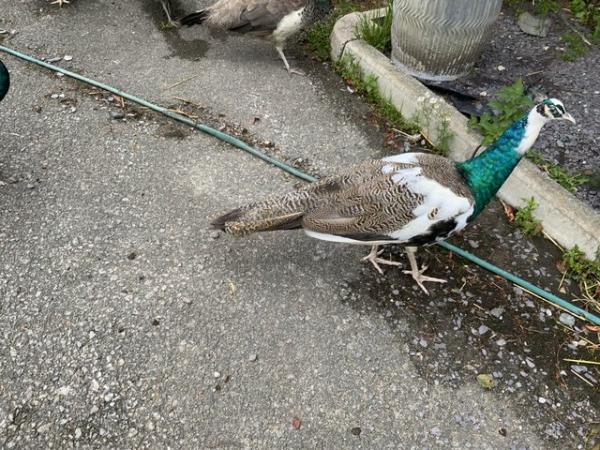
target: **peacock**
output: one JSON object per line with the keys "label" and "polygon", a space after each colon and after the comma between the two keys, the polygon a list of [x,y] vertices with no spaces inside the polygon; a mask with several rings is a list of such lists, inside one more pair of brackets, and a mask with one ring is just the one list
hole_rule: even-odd
{"label": "peacock", "polygon": [[6,67],[0,59],[0,101],[5,97],[9,89],[10,85],[10,78],[9,73]]}
{"label": "peacock", "polygon": [[530,112],[507,128],[498,140],[480,154],[466,161],[457,163],[443,156],[425,153],[405,153],[364,162],[349,168],[334,176],[327,177],[296,191],[268,198],[233,210],[215,219],[211,226],[233,235],[245,235],[253,232],[302,229],[308,236],[326,241],[371,246],[371,251],[363,260],[369,262],[382,274],[381,264],[400,266],[399,262],[382,259],[379,245],[400,244],[405,247],[411,269],[403,272],[411,275],[421,289],[428,294],[423,282],[446,283],[444,279],[425,276],[426,267],[419,268],[415,254],[419,246],[428,245],[447,238],[463,228],[477,217],[504,183],[525,153],[531,148],[545,123],[554,120],[575,121],[559,99],[546,99],[534,107]]}
{"label": "peacock", "polygon": [[205,23],[210,26],[243,33],[248,33],[267,38],[272,41],[278,54],[282,60],[288,73],[303,74],[299,69],[291,69],[283,51],[286,41],[290,38],[315,21],[328,10],[328,0],[218,0],[216,3],[207,8],[182,17],[177,21],[182,25],[190,26],[196,24]]}

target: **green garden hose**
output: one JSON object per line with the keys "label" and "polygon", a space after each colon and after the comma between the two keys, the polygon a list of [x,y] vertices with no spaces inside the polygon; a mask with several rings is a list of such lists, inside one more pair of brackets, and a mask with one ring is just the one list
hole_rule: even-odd
{"label": "green garden hose", "polygon": [[[268,155],[237,138],[208,126],[194,121],[182,115],[150,102],[127,93],[108,85],[91,79],[22,53],[7,47],[0,45],[0,50],[11,55],[21,59],[63,74],[69,77],[112,93],[140,105],[162,114],[181,123],[185,124],[245,151],[299,178],[312,183],[316,178],[294,167]],[[438,245],[464,258],[481,267],[506,279],[557,306],[568,311],[582,319],[586,319],[596,325],[600,325],[600,317],[586,311],[581,308],[518,277],[447,242],[439,242]]]}

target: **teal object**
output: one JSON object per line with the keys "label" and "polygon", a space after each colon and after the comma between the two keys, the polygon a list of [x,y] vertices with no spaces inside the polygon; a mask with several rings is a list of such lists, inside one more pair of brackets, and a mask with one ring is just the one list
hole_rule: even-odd
{"label": "teal object", "polygon": [[498,191],[517,165],[522,157],[516,150],[524,137],[527,123],[527,116],[515,122],[503,133],[499,139],[480,155],[472,159],[457,164],[457,168],[462,174],[475,198],[475,210],[468,220],[473,220],[485,207]]}
{"label": "teal object", "polygon": [[0,61],[0,101],[5,97],[9,89],[10,85],[10,76],[8,71],[6,67],[3,63],[4,62]]}
{"label": "teal object", "polygon": [[[318,179],[275,158],[270,157],[263,152],[234,137],[202,124],[197,123],[184,116],[172,112],[167,109],[122,91],[113,87],[82,76],[32,57],[7,47],[0,45],[0,50],[21,59],[63,74],[72,78],[108,91],[167,116],[175,120],[193,127],[252,154],[267,162],[272,164],[293,175],[306,181],[313,182]],[[583,310],[569,302],[545,291],[537,287],[517,276],[497,267],[490,263],[479,258],[472,254],[445,242],[438,242],[437,245],[451,251],[476,264],[501,276],[510,281],[534,292],[549,302],[595,324],[600,325],[600,317]]]}
{"label": "teal object", "polygon": [[600,317],[588,312],[565,300],[532,284],[506,271],[455,246],[446,242],[437,242],[440,246],[467,259],[485,269],[504,278],[545,299],[549,302],[577,316],[582,319],[585,319],[597,325],[600,325]]}

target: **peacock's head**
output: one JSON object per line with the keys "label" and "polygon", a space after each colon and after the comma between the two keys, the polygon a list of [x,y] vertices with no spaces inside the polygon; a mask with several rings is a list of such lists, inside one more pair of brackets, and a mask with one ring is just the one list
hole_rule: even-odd
{"label": "peacock's head", "polygon": [[544,122],[552,120],[566,120],[571,122],[574,124],[576,123],[575,119],[570,115],[572,114],[567,113],[563,103],[560,100],[552,98],[547,98],[540,103],[536,105],[535,110],[541,117]]}

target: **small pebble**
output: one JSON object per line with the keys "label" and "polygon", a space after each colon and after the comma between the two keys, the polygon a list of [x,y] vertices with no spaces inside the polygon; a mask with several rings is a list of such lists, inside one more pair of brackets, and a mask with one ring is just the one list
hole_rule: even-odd
{"label": "small pebble", "polygon": [[476,241],[472,240],[468,240],[468,244],[473,248],[475,249],[479,248],[480,244]]}
{"label": "small pebble", "polygon": [[488,327],[485,325],[481,325],[478,329],[478,333],[479,335],[483,335],[489,331],[489,327]]}
{"label": "small pebble", "polygon": [[214,378],[219,378],[221,374],[219,373],[221,372],[215,371],[213,374]]}
{"label": "small pebble", "polygon": [[360,436],[360,435],[362,431],[360,427],[354,427],[350,429],[350,431],[351,433],[356,436]]}
{"label": "small pebble", "polygon": [[111,111],[110,114],[111,119],[117,120],[118,119],[123,119],[125,116],[123,112],[121,111]]}
{"label": "small pebble", "polygon": [[506,340],[502,338],[496,341],[496,344],[499,346],[505,346],[506,344]]}
{"label": "small pebble", "polygon": [[500,66],[497,66],[497,70],[500,71],[505,71],[506,69],[506,67],[502,65],[498,65]]}
{"label": "small pebble", "polygon": [[528,367],[532,369],[535,368],[535,364],[531,359],[527,358],[526,359],[526,363]]}
{"label": "small pebble", "polygon": [[581,374],[587,372],[588,368],[586,366],[582,365],[571,365],[571,369],[575,372],[579,374]]}
{"label": "small pebble", "polygon": [[419,345],[424,348],[427,348],[428,346],[428,342],[423,338],[422,337],[419,341]]}
{"label": "small pebble", "polygon": [[496,307],[489,311],[490,314],[495,317],[499,319],[501,318],[504,311],[504,307],[500,306],[498,307]]}
{"label": "small pebble", "polygon": [[544,404],[547,403],[547,399],[544,398],[544,397],[540,397],[539,396],[538,401],[540,404]]}
{"label": "small pebble", "polygon": [[251,362],[255,362],[257,359],[257,354],[255,353],[253,353],[249,355],[248,360]]}
{"label": "small pebble", "polygon": [[564,312],[560,314],[559,319],[560,322],[567,326],[572,327],[575,325],[575,318],[569,314]]}
{"label": "small pebble", "polygon": [[66,61],[71,61],[73,58],[74,57],[70,55],[66,55],[62,58]]}

